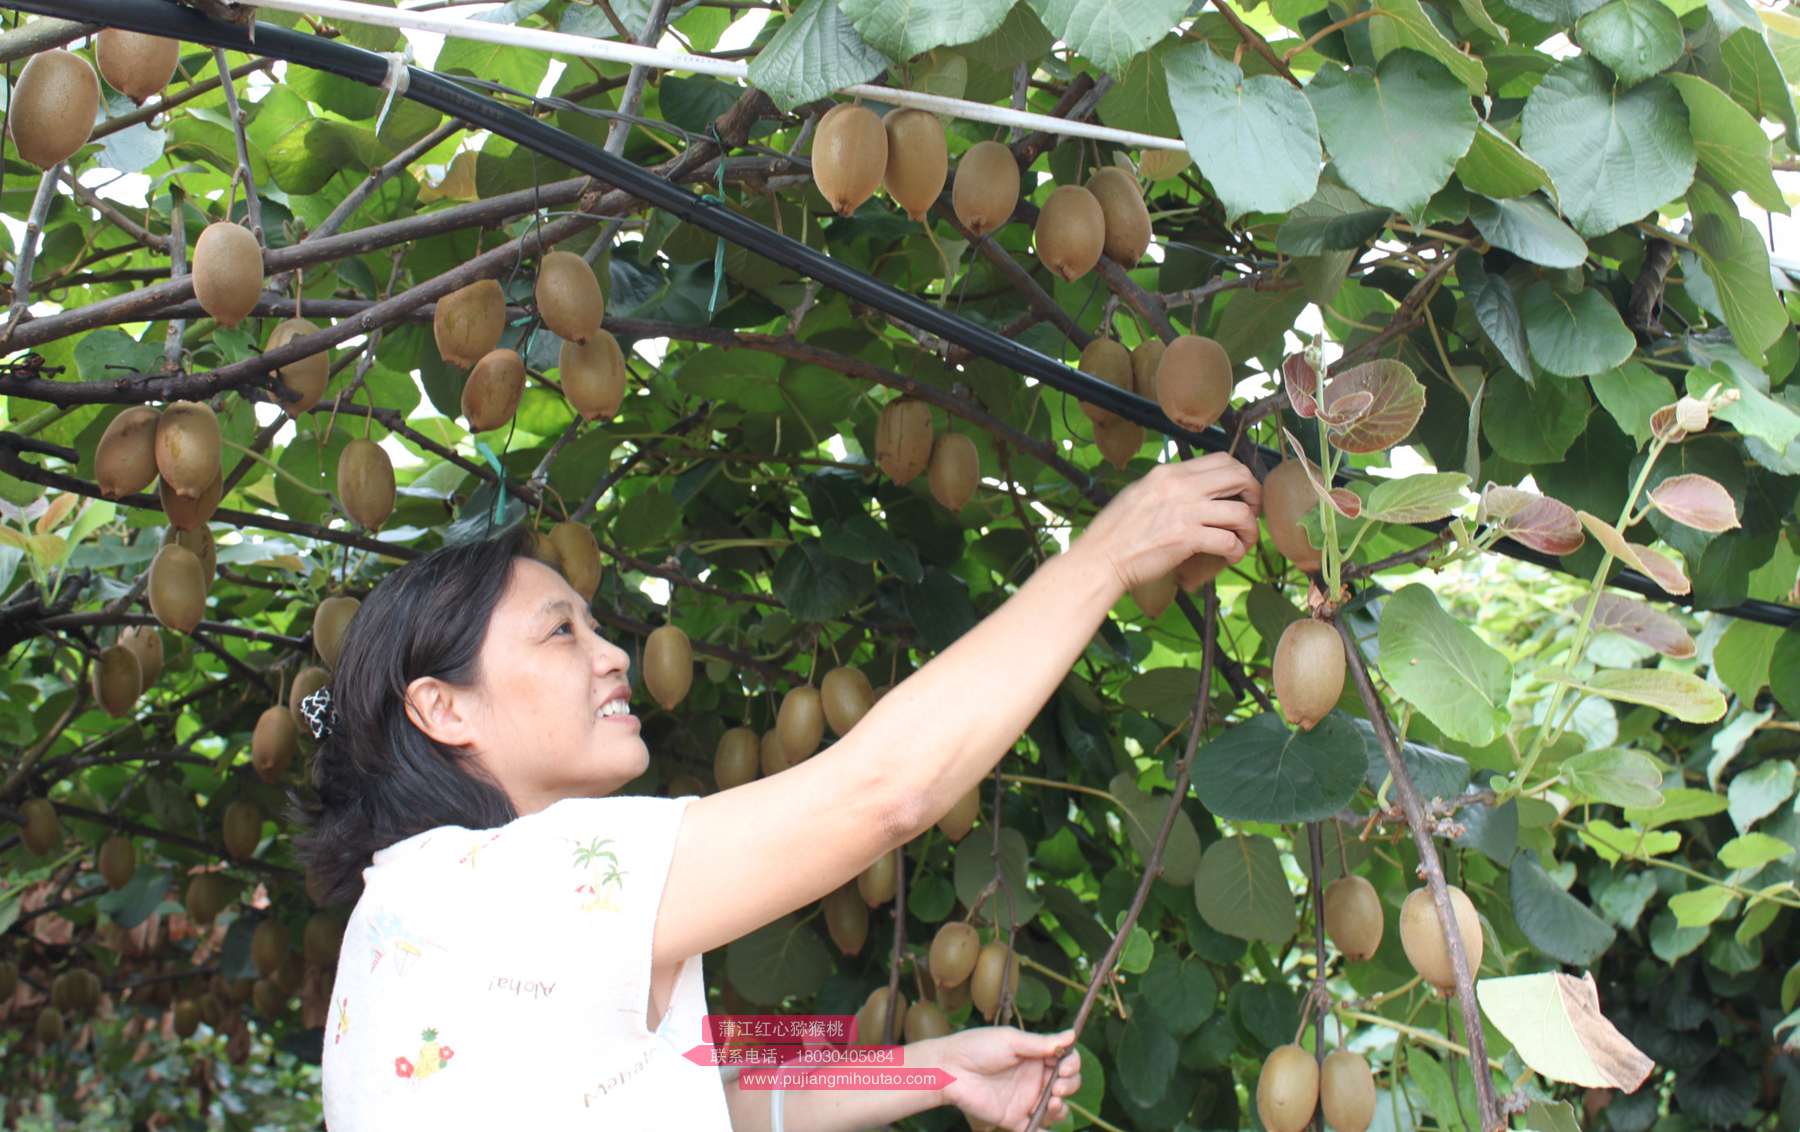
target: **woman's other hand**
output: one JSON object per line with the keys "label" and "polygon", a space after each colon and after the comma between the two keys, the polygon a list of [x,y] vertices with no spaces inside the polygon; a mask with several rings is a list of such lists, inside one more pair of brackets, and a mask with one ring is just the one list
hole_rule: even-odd
{"label": "woman's other hand", "polygon": [[956,1079],[943,1090],[945,1104],[954,1104],[970,1118],[1009,1132],[1022,1132],[1033,1113],[1045,1082],[1056,1076],[1044,1122],[1045,1126],[1061,1120],[1068,1112],[1064,1099],[1081,1088],[1079,1052],[1054,1060],[1073,1043],[1073,1030],[1047,1035],[1032,1034],[1011,1026],[987,1026],[958,1032],[933,1041],[929,1061]]}
{"label": "woman's other hand", "polygon": [[1073,545],[1103,557],[1116,575],[1122,591],[1169,574],[1196,554],[1211,554],[1234,564],[1244,556],[1257,539],[1261,486],[1247,467],[1226,453],[1211,453],[1194,459],[1159,465],[1108,502]]}

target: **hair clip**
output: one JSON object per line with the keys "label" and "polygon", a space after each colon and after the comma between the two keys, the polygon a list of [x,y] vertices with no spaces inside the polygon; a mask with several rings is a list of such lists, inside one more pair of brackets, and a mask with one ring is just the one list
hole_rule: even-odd
{"label": "hair clip", "polygon": [[300,714],[304,717],[315,740],[321,740],[331,735],[337,721],[337,713],[332,704],[332,694],[329,686],[324,686],[302,698],[299,705]]}

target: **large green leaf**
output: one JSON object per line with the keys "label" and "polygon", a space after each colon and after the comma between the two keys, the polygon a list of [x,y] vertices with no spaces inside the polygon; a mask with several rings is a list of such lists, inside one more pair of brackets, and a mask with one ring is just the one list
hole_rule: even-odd
{"label": "large green leaf", "polygon": [[[1440,62],[1414,51],[1401,49],[1385,56],[1375,71],[1326,65],[1313,78],[1305,89],[1338,176],[1364,199],[1416,218],[1436,191],[1444,186],[1471,142],[1479,119],[1456,78]],[[1406,160],[1395,160],[1395,154],[1406,154]]]}
{"label": "large green leaf", "polygon": [[1641,446],[1648,443],[1653,436],[1650,421],[1652,414],[1659,408],[1672,402],[1677,394],[1666,378],[1658,375],[1640,362],[1630,361],[1620,367],[1591,376],[1591,384],[1596,397],[1622,430]]}
{"label": "large green leaf", "polygon": [[1718,70],[1707,76],[1723,87],[1738,104],[1759,117],[1785,125],[1790,148],[1795,145],[1800,126],[1791,89],[1761,29],[1744,28],[1730,34],[1718,48]]}
{"label": "large green leaf", "polygon": [[1523,196],[1542,189],[1554,198],[1556,189],[1548,172],[1537,162],[1520,150],[1514,142],[1487,123],[1483,121],[1478,128],[1468,151],[1458,163],[1456,172],[1463,185],[1470,190],[1495,199]]}
{"label": "large green leaf", "polygon": [[1734,204],[1703,183],[1694,184],[1687,195],[1694,215],[1693,234],[1705,272],[1713,284],[1726,322],[1739,349],[1754,365],[1763,365],[1766,351],[1789,327],[1789,318],[1771,280],[1768,250],[1755,223],[1739,215]]}
{"label": "large green leaf", "polygon": [[1618,367],[1630,357],[1637,343],[1610,299],[1602,293],[1588,288],[1570,295],[1555,289],[1549,281],[1540,280],[1527,288],[1521,299],[1521,310],[1533,360],[1545,370],[1561,376],[1574,377],[1600,373]]}
{"label": "large green leaf", "polygon": [[1322,820],[1347,806],[1361,786],[1366,762],[1362,740],[1348,720],[1334,712],[1309,731],[1293,730],[1274,712],[1264,712],[1243,723],[1232,726],[1197,752],[1193,780],[1197,797],[1217,817],[1285,823]]}
{"label": "large green leaf", "polygon": [[1770,168],[1770,143],[1755,118],[1719,88],[1698,75],[1675,73],[1668,77],[1686,104],[1699,167],[1728,191],[1743,191],[1762,208],[1785,213],[1789,208]]}
{"label": "large green leaf", "polygon": [[1239,66],[1217,55],[1206,44],[1193,44],[1169,53],[1165,60],[1170,98],[1191,156],[1213,187],[1231,219],[1251,210],[1278,212],[1293,208],[1312,196],[1318,183],[1320,160],[1319,136],[1314,110],[1302,92],[1272,75],[1245,77]]}
{"label": "large green leaf", "polygon": [[1583,433],[1593,405],[1581,382],[1549,381],[1529,386],[1511,373],[1498,372],[1489,376],[1481,425],[1482,433],[1498,455],[1526,466],[1559,463],[1573,443]]}
{"label": "large green leaf", "polygon": [[1779,453],[1800,438],[1800,413],[1783,401],[1769,396],[1765,376],[1751,369],[1748,376],[1737,366],[1716,362],[1707,366],[1696,366],[1687,373],[1686,385],[1689,395],[1702,396],[1715,384],[1736,390],[1740,396],[1737,401],[1714,412],[1714,417],[1732,425],[1746,435],[1759,439]]}
{"label": "large green leaf", "polygon": [[[1139,857],[1147,862],[1154,847],[1155,839],[1172,802],[1171,796],[1145,794],[1137,786],[1131,773],[1122,771],[1108,785],[1128,812],[1120,818]],[[1177,809],[1159,864],[1159,876],[1168,883],[1182,887],[1191,883],[1200,864],[1201,848],[1197,830],[1186,812]]]}
{"label": "large green leaf", "polygon": [[1655,1065],[1602,1015],[1594,978],[1587,972],[1580,979],[1561,973],[1544,973],[1480,980],[1476,986],[1478,1001],[1488,1019],[1511,1044],[1525,1063],[1547,1079],[1570,1084],[1635,1091]]}
{"label": "large green leaf", "polygon": [[788,914],[731,943],[726,950],[726,971],[733,987],[753,1004],[776,1007],[788,996],[807,997],[816,993],[831,973],[832,960],[819,932],[803,923],[792,914]]}
{"label": "large green leaf", "polygon": [[[1007,892],[994,894],[984,906],[984,914],[994,922],[1004,924],[1010,921],[1022,924],[1030,921],[1043,906],[1043,899],[1027,887],[1030,865],[1030,851],[1024,836],[1010,825],[999,832],[1000,873],[1006,884]],[[956,846],[952,872],[956,894],[966,907],[972,907],[981,890],[996,876],[992,837],[983,835],[965,838]]]}
{"label": "large green leaf", "polygon": [[1585,241],[1557,216],[1549,206],[1533,195],[1512,199],[1494,200],[1476,197],[1470,204],[1470,217],[1483,237],[1492,245],[1509,251],[1530,262],[1553,268],[1574,268],[1584,264],[1588,251]]}
{"label": "large green leaf", "polygon": [[[1046,28],[1072,49],[1104,71],[1115,75],[1123,71],[1133,58],[1163,38],[1190,7],[1188,0],[1026,0]],[[934,8],[944,0],[930,0]]]}
{"label": "large green leaf", "polygon": [[1621,807],[1653,808],[1662,804],[1662,771],[1654,760],[1640,752],[1618,748],[1602,748],[1584,752],[1563,761],[1556,769],[1574,793],[1583,798]]}
{"label": "large green leaf", "polygon": [[1487,72],[1481,61],[1463,51],[1440,31],[1418,0],[1375,0],[1374,8],[1384,14],[1369,23],[1370,42],[1379,59],[1398,49],[1410,49],[1430,56],[1445,66],[1472,97],[1481,97],[1487,89]]}
{"label": "large green leaf", "polygon": [[1623,85],[1631,86],[1665,70],[1680,57],[1684,44],[1681,26],[1675,14],[1660,0],[1612,0],[1582,17],[1575,25],[1576,38],[1584,49],[1611,69]]}
{"label": "large green leaf", "polygon": [[984,37],[998,29],[1013,5],[1013,0],[959,0],[955,3],[944,3],[933,0],[840,0],[840,8],[868,44],[897,59],[907,59],[940,46],[964,44]]}
{"label": "large green leaf", "polygon": [[1507,704],[1511,683],[1511,666],[1506,657],[1483,642],[1470,628],[1445,613],[1432,591],[1414,582],[1387,599],[1382,610],[1379,636],[1381,672],[1397,694],[1412,704],[1449,737],[1480,747],[1493,742],[1504,730],[1509,718]]}
{"label": "large green leaf", "polygon": [[1796,770],[1794,762],[1776,759],[1759,764],[1735,776],[1727,788],[1728,811],[1733,823],[1740,833],[1749,831],[1758,821],[1772,813],[1795,793],[1796,785]]}
{"label": "large green leaf", "polygon": [[1283,869],[1280,852],[1273,841],[1262,836],[1238,835],[1220,839],[1207,848],[1194,882],[1195,902],[1203,920],[1214,929],[1229,936],[1280,945],[1292,937],[1297,926],[1296,904]]}
{"label": "large green leaf", "polygon": [[1329,252],[1356,249],[1383,230],[1391,213],[1389,209],[1372,207],[1353,191],[1327,180],[1321,181],[1314,196],[1293,209],[1277,232],[1276,242],[1281,251],[1296,256],[1314,256]]}
{"label": "large green leaf", "polygon": [[871,80],[890,65],[890,59],[864,41],[836,0],[808,0],[787,20],[748,65],[748,81],[765,92],[783,111],[822,98],[844,87]]}
{"label": "large green leaf", "polygon": [[1522,853],[1514,861],[1509,874],[1513,915],[1521,931],[1536,950],[1553,959],[1579,967],[1589,967],[1610,948],[1616,936],[1615,930],[1585,905],[1559,887],[1529,853]]}
{"label": "large green leaf", "polygon": [[871,583],[867,569],[828,554],[818,542],[807,541],[788,547],[777,561],[771,575],[771,586],[793,616],[800,620],[823,621],[841,617],[868,590]]}
{"label": "large green leaf", "polygon": [[1567,682],[1575,687],[1610,699],[1653,707],[1686,722],[1697,723],[1714,722],[1723,716],[1726,706],[1725,698],[1716,688],[1693,674],[1670,669],[1603,669],[1584,679],[1569,678]]}
{"label": "large green leaf", "polygon": [[1529,383],[1535,376],[1518,301],[1509,281],[1503,275],[1490,275],[1483,266],[1480,255],[1470,249],[1458,254],[1456,273],[1482,332],[1511,369]]}
{"label": "large green leaf", "polygon": [[1506,0],[1507,6],[1532,17],[1560,28],[1567,27],[1585,14],[1601,6],[1606,0]]}
{"label": "large green leaf", "polygon": [[1626,90],[1617,86],[1608,70],[1592,59],[1577,57],[1559,62],[1530,94],[1523,112],[1522,148],[1548,170],[1556,185],[1563,212],[1583,236],[1598,236],[1636,219],[1682,194],[1692,180],[1696,158],[1681,98],[1666,80],[1653,79]]}

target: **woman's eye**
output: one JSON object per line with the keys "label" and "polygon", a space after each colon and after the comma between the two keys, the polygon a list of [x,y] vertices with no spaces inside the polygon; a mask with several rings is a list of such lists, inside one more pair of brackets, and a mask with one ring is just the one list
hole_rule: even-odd
{"label": "woman's eye", "polygon": [[572,622],[565,621],[558,626],[556,630],[553,631],[553,635],[561,632],[566,629],[568,630],[572,630],[573,626]]}

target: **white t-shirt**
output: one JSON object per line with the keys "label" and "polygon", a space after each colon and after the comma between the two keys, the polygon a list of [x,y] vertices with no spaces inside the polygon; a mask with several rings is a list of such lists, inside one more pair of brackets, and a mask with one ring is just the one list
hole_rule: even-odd
{"label": "white t-shirt", "polygon": [[364,875],[365,889],[347,923],[325,1028],[322,1064],[325,1118],[330,1132],[562,1130],[729,1132],[731,1127],[720,1070],[681,1056],[701,1044],[705,1003],[701,955],[689,956],[679,968],[669,1006],[655,1033],[647,1028],[653,930],[680,822],[691,797],[618,797],[566,799],[493,830],[437,826],[375,853]]}

